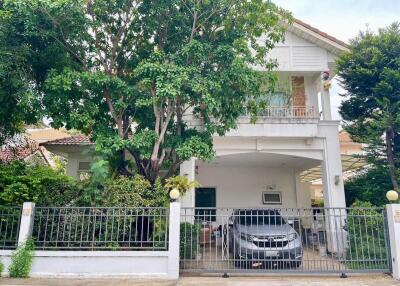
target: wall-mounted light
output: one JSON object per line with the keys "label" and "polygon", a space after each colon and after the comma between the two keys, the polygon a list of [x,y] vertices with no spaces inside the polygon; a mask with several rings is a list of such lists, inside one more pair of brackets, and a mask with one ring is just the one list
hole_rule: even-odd
{"label": "wall-mounted light", "polygon": [[335,185],[339,185],[340,181],[340,175],[335,175],[334,179]]}

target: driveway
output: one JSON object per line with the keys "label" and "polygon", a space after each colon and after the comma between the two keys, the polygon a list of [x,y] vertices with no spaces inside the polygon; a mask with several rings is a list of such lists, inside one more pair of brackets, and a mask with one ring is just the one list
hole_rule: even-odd
{"label": "driveway", "polygon": [[129,279],[76,279],[72,278],[64,279],[16,279],[0,278],[0,285],[5,285],[12,286],[16,285],[49,286],[126,286],[130,285],[141,286],[171,286],[175,285],[184,286],[215,286],[266,286],[334,286],[383,286],[400,285],[400,281],[394,280],[388,276],[381,275],[375,276],[364,276],[350,277],[346,279],[342,279],[330,276],[326,277],[299,277],[295,276],[287,277],[231,277],[226,279],[218,277],[183,277],[178,281],[143,280]]}

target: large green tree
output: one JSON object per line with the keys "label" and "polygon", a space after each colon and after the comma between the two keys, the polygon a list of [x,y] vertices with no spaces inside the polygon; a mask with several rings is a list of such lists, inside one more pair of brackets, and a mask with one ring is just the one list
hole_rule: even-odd
{"label": "large green tree", "polygon": [[345,128],[354,140],[368,145],[365,149],[369,160],[378,166],[386,167],[389,173],[392,185],[395,190],[399,191],[398,181],[400,161],[400,44],[400,23],[394,23],[388,27],[380,30],[376,33],[369,31],[363,32],[351,42],[350,52],[344,54],[338,61],[338,70],[341,81],[346,91],[345,98],[340,108],[340,112],[346,124]]}
{"label": "large green tree", "polygon": [[344,187],[345,188],[346,204],[350,206],[357,201],[369,202],[376,206],[384,206],[387,202],[386,196],[386,192],[393,187],[387,168],[383,167],[371,167],[360,172],[355,176],[346,181]]}
{"label": "large green tree", "polygon": [[38,114],[37,110],[37,98],[28,85],[32,82],[31,70],[27,62],[29,55],[29,48],[23,43],[19,37],[15,37],[14,33],[17,29],[13,20],[13,15],[4,9],[2,1],[0,1],[0,146],[4,144],[6,140],[11,138],[16,134],[22,131],[25,123],[36,123]]}
{"label": "large green tree", "polygon": [[[214,134],[222,135],[235,126],[237,117],[245,113],[255,116],[262,106],[259,99],[273,88],[275,78],[272,72],[277,63],[266,60],[266,54],[275,44],[284,38],[284,23],[290,21],[288,13],[268,1],[258,0],[245,1],[237,0],[146,0],[142,1],[118,0],[5,0],[4,10],[19,19],[14,24],[16,34],[25,39],[28,44],[40,45],[42,49],[34,51],[35,56],[51,55],[46,66],[42,67],[36,90],[42,99],[45,114],[52,119],[52,126],[77,129],[91,136],[96,142],[96,150],[108,160],[113,160],[119,173],[128,175],[136,172],[143,175],[153,183],[161,173],[165,178],[174,174],[181,163],[191,157],[207,160],[213,157],[212,138]],[[202,124],[202,129],[187,125],[184,117],[192,113]],[[262,68],[265,72],[256,71],[255,66]]]}

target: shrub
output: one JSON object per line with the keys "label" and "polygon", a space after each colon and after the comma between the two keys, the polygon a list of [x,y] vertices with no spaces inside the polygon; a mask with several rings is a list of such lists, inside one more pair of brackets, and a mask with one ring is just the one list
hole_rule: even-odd
{"label": "shrub", "polygon": [[180,258],[183,259],[192,259],[196,258],[197,255],[200,248],[199,244],[200,232],[200,225],[198,224],[193,224],[186,222],[180,224]]}
{"label": "shrub", "polygon": [[2,262],[0,260],[0,276],[1,278],[4,268],[4,266]]}
{"label": "shrub", "polygon": [[[385,268],[387,257],[387,252],[385,242],[384,216],[378,209],[374,209],[372,203],[357,201],[351,206],[355,208],[349,211],[346,222],[345,229],[348,233],[349,241],[349,245],[347,249],[347,259],[349,268],[354,269],[364,269],[369,267],[374,268]],[[379,265],[380,262],[383,265]]]}
{"label": "shrub", "polygon": [[80,189],[78,188],[76,180],[60,173],[47,166],[42,166],[38,165],[32,166],[20,161],[15,161],[6,165],[0,165],[0,205],[19,205],[27,201],[31,201],[41,205],[64,206],[74,201],[75,198],[79,196]]}
{"label": "shrub", "polygon": [[153,187],[147,179],[140,175],[136,175],[132,177],[120,176],[116,178],[106,180],[104,187],[104,194],[103,205],[107,206],[130,207],[159,207],[167,205],[169,199],[168,194],[163,187],[160,180],[157,180]]}
{"label": "shrub", "polygon": [[9,271],[10,277],[17,278],[25,278],[29,277],[30,272],[33,260],[34,248],[34,244],[32,239],[28,239],[24,245],[18,247],[12,255],[11,259],[11,263],[9,267]]}

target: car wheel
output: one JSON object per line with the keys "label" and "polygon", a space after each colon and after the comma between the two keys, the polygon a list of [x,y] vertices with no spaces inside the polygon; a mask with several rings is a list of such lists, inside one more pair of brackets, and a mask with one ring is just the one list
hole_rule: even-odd
{"label": "car wheel", "polygon": [[301,260],[297,260],[295,261],[291,261],[290,265],[292,269],[293,268],[299,268],[301,266],[302,262]]}
{"label": "car wheel", "polygon": [[235,260],[234,264],[236,268],[245,269],[250,269],[251,263],[248,261],[243,259],[237,258],[235,258]]}

